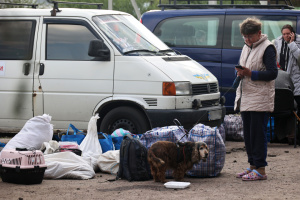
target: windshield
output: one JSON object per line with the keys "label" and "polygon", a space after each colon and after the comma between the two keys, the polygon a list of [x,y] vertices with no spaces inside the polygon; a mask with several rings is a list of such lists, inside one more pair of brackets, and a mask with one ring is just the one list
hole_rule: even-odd
{"label": "windshield", "polygon": [[124,54],[140,54],[147,55],[152,54],[157,54],[158,52],[170,55],[177,55],[173,51],[137,20],[133,16],[129,15],[105,15],[101,16],[97,16],[92,19],[97,25],[105,34],[118,49]]}

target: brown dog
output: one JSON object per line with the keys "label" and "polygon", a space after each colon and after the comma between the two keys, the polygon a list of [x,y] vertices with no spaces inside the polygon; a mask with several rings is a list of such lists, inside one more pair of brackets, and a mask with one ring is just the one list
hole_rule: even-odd
{"label": "brown dog", "polygon": [[150,165],[152,174],[154,181],[159,182],[165,182],[165,173],[167,169],[173,169],[173,176],[177,182],[183,180],[186,171],[192,169],[193,165],[201,160],[206,161],[207,156],[209,150],[205,142],[196,142],[175,143],[167,141],[158,141],[151,146],[148,151],[148,161]]}

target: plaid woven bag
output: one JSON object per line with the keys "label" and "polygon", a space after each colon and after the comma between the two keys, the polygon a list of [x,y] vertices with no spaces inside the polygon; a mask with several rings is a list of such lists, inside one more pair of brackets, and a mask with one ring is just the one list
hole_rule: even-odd
{"label": "plaid woven bag", "polygon": [[194,164],[193,168],[187,172],[187,175],[193,177],[213,177],[218,176],[224,166],[226,152],[225,145],[221,136],[218,129],[216,127],[212,128],[208,126],[206,126],[202,124],[197,124],[190,130],[188,138],[188,141],[197,142],[204,142],[208,145],[209,149],[209,155],[206,161],[206,162],[201,161],[197,164]]}
{"label": "plaid woven bag", "polygon": [[236,115],[230,114],[229,115],[225,115],[224,120],[224,126],[225,130],[226,138],[228,141],[244,141],[243,127],[243,123],[242,118],[240,115]]}
{"label": "plaid woven bag", "polygon": [[224,143],[226,142],[226,136],[224,124],[222,123],[218,128],[220,134],[222,138]]}
{"label": "plaid woven bag", "polygon": [[187,142],[187,137],[183,137],[185,134],[176,126],[167,126],[165,127],[161,127],[150,130],[143,134],[140,138],[140,141],[148,150],[155,142],[160,141],[166,141],[177,142],[179,139],[180,141],[181,142]]}
{"label": "plaid woven bag", "polygon": [[[167,127],[155,128],[143,134],[140,138],[140,142],[148,149],[152,146],[151,145],[158,141],[168,141],[176,143],[179,139],[181,143],[182,142],[187,142],[187,137],[184,137],[185,133],[176,126],[165,126]],[[168,178],[172,178],[172,170],[167,170],[166,173],[166,177]]]}

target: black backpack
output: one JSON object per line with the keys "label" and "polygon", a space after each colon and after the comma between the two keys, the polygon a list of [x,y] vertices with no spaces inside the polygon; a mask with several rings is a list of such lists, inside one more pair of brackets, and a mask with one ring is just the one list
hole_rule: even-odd
{"label": "black backpack", "polygon": [[120,149],[120,161],[119,170],[117,175],[117,179],[122,178],[126,179],[129,181],[143,181],[151,179],[151,173],[149,165],[147,159],[147,151],[146,147],[141,144],[141,142],[134,138],[130,135],[126,135],[123,139]]}

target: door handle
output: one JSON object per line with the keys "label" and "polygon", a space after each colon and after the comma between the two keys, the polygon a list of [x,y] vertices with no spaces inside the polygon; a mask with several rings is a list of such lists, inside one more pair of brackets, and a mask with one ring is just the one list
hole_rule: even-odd
{"label": "door handle", "polygon": [[40,74],[40,76],[44,74],[44,69],[45,67],[43,63],[40,63],[39,76]]}
{"label": "door handle", "polygon": [[24,71],[24,75],[27,76],[29,75],[30,69],[30,63],[24,63],[23,67]]}

